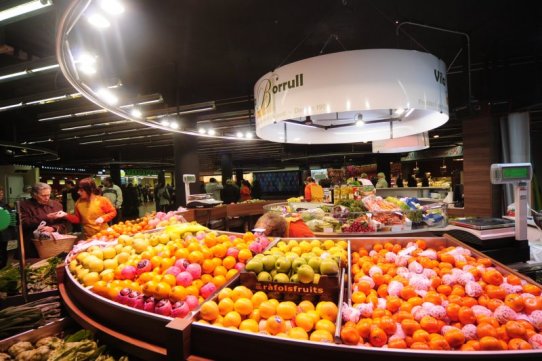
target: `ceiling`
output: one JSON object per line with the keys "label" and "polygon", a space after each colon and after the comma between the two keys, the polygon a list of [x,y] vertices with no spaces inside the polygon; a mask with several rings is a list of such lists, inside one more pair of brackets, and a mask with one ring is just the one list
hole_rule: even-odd
{"label": "ceiling", "polygon": [[[216,110],[179,115],[180,124],[212,125],[218,132],[245,131],[254,127],[252,88],[256,81],[267,72],[282,65],[313,56],[346,50],[381,48],[411,49],[429,52],[442,59],[448,66],[448,87],[451,118],[445,125],[430,132],[432,148],[462,144],[462,122],[472,118],[478,113],[488,111],[496,116],[513,111],[531,110],[531,132],[536,136],[542,132],[542,24],[542,3],[529,1],[467,1],[331,0],[230,0],[226,1],[198,0],[132,0],[127,2],[124,17],[107,31],[92,36],[92,47],[102,50],[103,83],[112,85],[121,82],[126,104],[162,96],[163,102],[142,108],[146,115],[171,113],[196,103],[214,102]],[[173,141],[178,135],[128,122],[107,112],[47,121],[38,119],[95,110],[96,106],[82,97],[48,104],[26,106],[0,110],[0,140],[4,143],[20,143],[48,149],[57,153],[60,159],[52,160],[43,155],[31,156],[17,148],[4,147],[9,151],[1,152],[0,161],[65,166],[80,165],[103,168],[114,161],[124,167],[161,168],[173,163]],[[360,163],[374,160],[370,144],[298,145],[275,143],[261,140],[243,141],[196,137],[182,138],[198,150],[201,173],[211,173],[219,169],[221,154],[231,153],[234,168],[260,169],[313,164],[328,166],[341,165],[348,159]],[[5,25],[0,25],[0,76],[22,70],[56,63],[55,52],[56,24],[69,1],[57,0],[48,12]],[[19,78],[0,80],[0,108],[12,104],[75,93],[57,68]],[[466,35],[401,23],[406,21],[468,34],[470,41],[470,88],[469,79]],[[89,39],[90,29],[82,26],[77,35]],[[0,1],[1,8],[13,1]]]}

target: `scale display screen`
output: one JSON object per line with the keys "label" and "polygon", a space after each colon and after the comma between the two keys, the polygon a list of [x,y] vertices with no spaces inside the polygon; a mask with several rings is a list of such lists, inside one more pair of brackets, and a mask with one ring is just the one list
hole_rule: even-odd
{"label": "scale display screen", "polygon": [[503,179],[507,179],[511,180],[518,179],[528,179],[529,177],[529,171],[530,171],[529,167],[510,167],[508,168],[503,168],[502,173],[502,175]]}
{"label": "scale display screen", "polygon": [[492,164],[491,167],[490,174],[491,182],[494,184],[515,184],[523,181],[528,182],[532,179],[532,165],[529,163],[503,163],[501,164]]}

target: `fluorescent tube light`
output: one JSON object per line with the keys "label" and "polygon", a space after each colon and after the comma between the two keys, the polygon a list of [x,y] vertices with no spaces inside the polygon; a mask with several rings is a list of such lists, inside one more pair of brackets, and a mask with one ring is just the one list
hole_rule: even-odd
{"label": "fluorescent tube light", "polygon": [[45,66],[32,69],[28,69],[9,74],[3,75],[0,76],[0,81],[3,80],[14,78],[18,77],[46,71],[57,68],[60,66],[57,64],[53,64],[51,65]]}
{"label": "fluorescent tube light", "polygon": [[33,0],[7,9],[0,12],[0,22],[25,14],[33,12],[44,8],[53,5],[52,0]]}

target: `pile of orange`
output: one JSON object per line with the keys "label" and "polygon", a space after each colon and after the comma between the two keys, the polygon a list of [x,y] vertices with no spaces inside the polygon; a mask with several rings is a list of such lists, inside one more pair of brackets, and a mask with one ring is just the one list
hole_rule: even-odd
{"label": "pile of orange", "polygon": [[154,213],[134,220],[129,220],[125,222],[120,222],[109,227],[108,228],[97,233],[90,238],[92,240],[99,239],[103,239],[112,240],[117,238],[121,235],[133,235],[139,232],[149,230],[153,228],[148,222],[153,217]]}
{"label": "pile of orange", "polygon": [[319,342],[333,342],[333,338],[336,328],[335,322],[338,311],[337,305],[329,301],[321,301],[315,305],[309,300],[302,301],[297,304],[291,301],[280,301],[268,298],[267,294],[261,291],[254,292],[242,285],[234,288],[225,288],[220,291],[216,300],[208,301],[201,305],[198,322],[223,327],[254,333],[262,333],[274,336],[303,340],[309,340]]}
{"label": "pile of orange", "polygon": [[[475,257],[471,254],[452,247],[430,250],[422,239],[415,242],[416,249],[409,255],[407,268],[415,261],[432,275],[427,281],[429,285],[425,292],[418,292],[405,276],[405,269],[400,269],[393,260],[395,255],[385,255],[390,252],[399,253],[404,247],[390,242],[375,244],[371,250],[361,249],[351,254],[353,287],[352,305],[364,311],[359,320],[345,322],[341,330],[341,337],[344,344],[405,349],[448,350],[476,351],[481,350],[519,350],[541,348],[542,330],[535,327],[542,327],[530,318],[533,312],[542,310],[541,288],[534,284],[526,282],[513,273],[505,274],[494,268],[491,259]],[[388,293],[388,287],[393,280],[402,284],[401,292]],[[471,281],[448,282],[461,271],[471,273],[463,278]],[[439,315],[427,313],[424,309],[439,310]],[[377,308],[382,305],[385,300],[385,308]],[[436,259],[428,255],[436,254]],[[538,317],[538,312],[532,315]]]}

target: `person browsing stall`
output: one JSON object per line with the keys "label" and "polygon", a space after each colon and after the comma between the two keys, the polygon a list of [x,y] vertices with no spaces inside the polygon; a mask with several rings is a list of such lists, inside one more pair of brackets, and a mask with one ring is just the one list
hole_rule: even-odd
{"label": "person browsing stall", "polygon": [[379,172],[377,175],[377,182],[375,186],[375,188],[388,188],[388,183],[383,172]]}
{"label": "person browsing stall", "polygon": [[65,233],[67,229],[67,221],[57,217],[57,213],[62,211],[62,204],[56,200],[51,200],[51,188],[48,184],[39,182],[35,184],[31,188],[31,194],[32,198],[20,202],[20,218],[23,230],[23,235],[26,258],[39,258],[38,253],[32,241],[34,237],[33,233],[40,225],[42,221],[46,224],[40,228],[40,232],[52,232]]}
{"label": "person browsing stall", "polygon": [[114,183],[111,177],[106,177],[103,181],[104,188],[103,189],[103,196],[109,199],[116,209],[117,213],[116,217],[113,219],[112,223],[118,223],[121,219],[121,214],[123,202],[123,196],[122,191],[120,187]]}
{"label": "person browsing stall", "polygon": [[315,182],[314,178],[310,177],[307,177],[305,182],[304,195],[305,201],[310,202],[321,202],[323,201],[324,193],[323,188]]}
{"label": "person browsing stall", "polygon": [[99,195],[99,191],[93,179],[89,178],[85,178],[80,181],[78,190],[79,198],[75,205],[75,212],[72,214],[63,214],[69,222],[82,225],[84,239],[88,239],[95,234],[108,227],[107,223],[114,219],[117,213],[115,208],[111,202],[105,197]]}
{"label": "person browsing stall", "polygon": [[267,212],[260,217],[255,224],[254,228],[264,230],[261,232],[267,236],[276,237],[292,237],[296,238],[303,237],[314,237],[314,233],[309,228],[300,217],[289,216],[285,217],[275,212]]}

